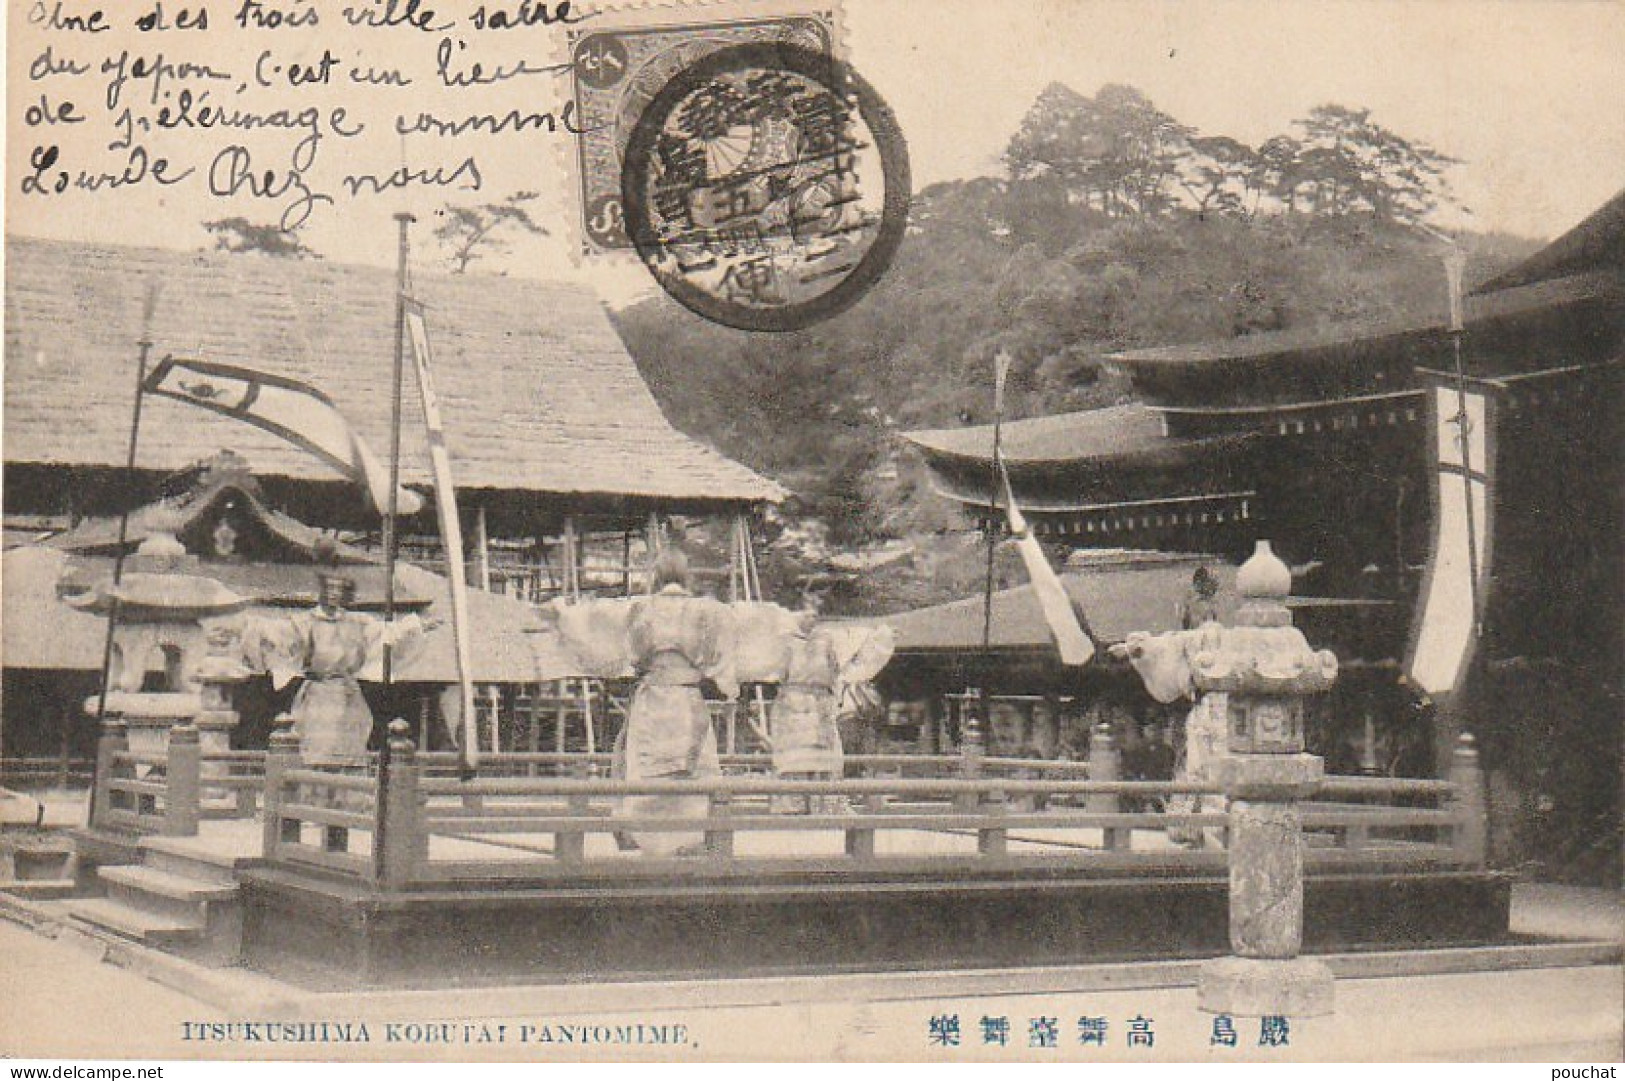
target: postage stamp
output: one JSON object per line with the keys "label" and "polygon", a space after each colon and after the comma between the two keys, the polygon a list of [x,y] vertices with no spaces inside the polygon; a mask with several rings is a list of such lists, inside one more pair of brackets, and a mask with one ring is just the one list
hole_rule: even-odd
{"label": "postage stamp", "polygon": [[622,207],[621,166],[634,128],[652,101],[676,75],[712,54],[734,45],[778,42],[832,57],[837,55],[839,12],[830,4],[798,11],[765,6],[706,8],[686,6],[648,12],[606,11],[569,29],[566,40],[570,60],[574,110],[583,130],[572,148],[581,255],[633,250]]}
{"label": "postage stamp", "polygon": [[623,162],[622,185],[625,223],[640,257],[665,291],[693,311],[724,325],[751,330],[790,331],[834,314],[857,300],[888,266],[906,225],[909,185],[906,145],[889,110],[863,79],[829,55],[782,43],[731,46],[682,71],[654,98],[635,127]]}

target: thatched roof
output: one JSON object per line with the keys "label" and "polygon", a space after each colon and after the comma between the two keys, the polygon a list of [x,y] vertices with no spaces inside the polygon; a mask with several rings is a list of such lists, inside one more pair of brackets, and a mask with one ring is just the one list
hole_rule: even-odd
{"label": "thatched roof", "polygon": [[[381,455],[388,448],[396,282],[388,269],[265,257],[98,246],[12,237],[5,246],[5,462],[122,467],[148,286],[159,289],[151,331],[153,363],[169,354],[251,367],[312,384],[323,390]],[[448,442],[459,488],[527,493],[737,503],[776,501],[784,495],[780,487],[670,426],[594,295],[578,285],[504,278],[422,276],[414,290],[426,305]],[[148,399],[138,458],[146,470],[175,471],[230,447],[251,459],[260,475],[335,481],[338,475],[309,453],[246,425],[174,401]],[[409,377],[404,402],[403,477],[409,483],[426,484],[429,474],[419,399]]]}

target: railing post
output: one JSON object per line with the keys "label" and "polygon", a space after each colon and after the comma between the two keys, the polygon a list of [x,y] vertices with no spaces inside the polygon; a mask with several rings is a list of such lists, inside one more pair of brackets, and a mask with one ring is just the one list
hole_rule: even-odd
{"label": "railing post", "polygon": [[1007,851],[1007,832],[1004,821],[1008,808],[1008,802],[1005,792],[998,790],[991,790],[981,794],[979,798],[979,809],[982,814],[993,818],[1000,824],[978,828],[978,853],[984,856],[1004,856]]}
{"label": "railing post", "polygon": [[[975,708],[970,706],[970,697],[974,692],[967,692],[965,708],[961,712],[960,776],[964,780],[973,781],[982,779],[985,752],[980,723]],[[973,813],[977,811],[979,803],[979,793],[966,792],[958,795],[954,801],[956,810]]]}
{"label": "railing post", "polygon": [[198,831],[200,812],[201,745],[198,728],[188,720],[169,727],[166,773],[166,800],[163,831],[165,836],[195,836]]}
{"label": "railing post", "polygon": [[[871,827],[846,827],[844,838],[846,852],[849,857],[860,859],[872,859],[876,854],[876,831]],[[880,793],[868,793],[861,798],[858,814],[864,815],[877,815],[883,812],[886,797]],[[865,767],[863,771],[864,779],[873,779],[876,771],[873,767]]]}
{"label": "railing post", "polygon": [[381,762],[375,810],[374,875],[379,883],[390,888],[402,888],[410,882],[420,861],[427,856],[428,842],[420,813],[419,772],[415,746],[410,738],[410,725],[401,718],[390,722],[385,761]]}
{"label": "railing post", "polygon": [[[1110,725],[1103,721],[1093,726],[1090,733],[1087,778],[1091,781],[1114,782],[1121,779],[1121,758]],[[1114,793],[1095,793],[1085,797],[1085,811],[1097,814],[1116,814],[1121,808],[1120,797]],[[1103,847],[1109,852],[1130,847],[1132,831],[1108,827],[1102,830]]]}
{"label": "railing post", "polygon": [[262,857],[268,860],[275,861],[279,844],[283,842],[298,843],[300,824],[297,820],[282,821],[281,813],[283,776],[286,771],[298,766],[300,758],[300,739],[293,729],[293,719],[286,714],[280,714],[276,719],[265,760],[265,779],[261,802],[263,813]]}
{"label": "railing post", "polygon": [[[735,835],[733,829],[725,827],[706,831],[704,838],[705,847],[708,853],[715,858],[727,860],[733,858]],[[731,813],[731,795],[724,792],[714,792],[710,794],[709,813],[711,817],[726,819]]]}
{"label": "railing post", "polygon": [[[234,816],[239,819],[252,819],[255,815],[257,798],[255,789],[250,785],[245,784],[235,789],[235,809]],[[238,772],[231,775],[239,779],[248,775],[243,772]]]}
{"label": "railing post", "polygon": [[128,751],[127,727],[121,713],[108,711],[103,718],[98,739],[95,782],[89,824],[94,828],[105,828],[107,811],[111,808],[110,784],[115,776],[117,755]]}
{"label": "railing post", "polygon": [[[583,862],[585,858],[585,843],[586,835],[584,829],[556,831],[555,836],[555,858],[561,862],[575,864]],[[590,810],[590,797],[573,793],[566,802],[570,815],[585,818]],[[586,780],[590,767],[585,764],[572,764],[569,771],[573,780]]]}
{"label": "railing post", "polygon": [[1475,738],[1470,733],[1464,732],[1458,736],[1452,755],[1448,778],[1455,787],[1449,799],[1449,806],[1456,819],[1453,830],[1452,843],[1460,859],[1466,864],[1481,867],[1485,864],[1487,853],[1487,832],[1485,782]]}

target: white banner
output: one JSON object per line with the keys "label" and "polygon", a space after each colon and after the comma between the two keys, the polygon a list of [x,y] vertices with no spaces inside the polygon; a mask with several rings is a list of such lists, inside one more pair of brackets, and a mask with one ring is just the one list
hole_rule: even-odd
{"label": "white banner", "polygon": [[474,702],[467,589],[464,568],[464,548],[441,412],[431,373],[431,353],[423,307],[417,301],[408,299],[406,303],[406,320],[424,413],[435,485],[436,503],[449,583],[456,662],[459,680],[462,729],[458,750],[463,762],[468,768],[477,765],[479,760],[478,725]]}
{"label": "white banner", "polygon": [[1493,467],[1489,429],[1493,406],[1484,388],[1462,388],[1441,381],[1431,387],[1431,409],[1435,454],[1435,541],[1419,602],[1411,652],[1406,668],[1410,680],[1432,696],[1447,695],[1459,689],[1479,633],[1489,573],[1492,504],[1489,490]]}

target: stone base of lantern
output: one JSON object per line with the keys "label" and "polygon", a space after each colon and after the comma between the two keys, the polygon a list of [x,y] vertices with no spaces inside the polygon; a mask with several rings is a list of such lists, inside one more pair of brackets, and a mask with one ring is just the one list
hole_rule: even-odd
{"label": "stone base of lantern", "polygon": [[[106,710],[121,716],[125,721],[129,751],[142,755],[162,756],[167,753],[170,728],[195,719],[203,708],[201,696],[195,692],[114,692],[107,694]],[[98,695],[85,700],[85,712],[92,717],[96,716],[99,705]]]}
{"label": "stone base of lantern", "polygon": [[1334,978],[1325,964],[1313,958],[1273,959],[1227,957],[1206,962],[1199,971],[1198,1004],[1203,1011],[1240,1017],[1282,1016],[1295,1019],[1329,1015],[1334,1009]]}

